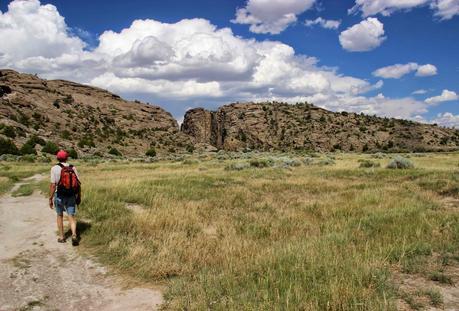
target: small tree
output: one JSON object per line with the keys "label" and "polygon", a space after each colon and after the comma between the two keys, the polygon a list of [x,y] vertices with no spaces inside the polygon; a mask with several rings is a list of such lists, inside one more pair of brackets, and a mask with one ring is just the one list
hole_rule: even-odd
{"label": "small tree", "polygon": [[152,147],[146,151],[146,156],[151,157],[155,157],[157,153],[156,152],[155,148]]}
{"label": "small tree", "polygon": [[70,139],[71,135],[69,131],[67,130],[63,130],[61,133],[61,137],[64,139]]}
{"label": "small tree", "polygon": [[115,148],[113,146],[108,152],[109,154],[117,156],[122,156],[121,152]]}
{"label": "small tree", "polygon": [[5,154],[19,155],[19,151],[18,149],[12,140],[8,139],[4,139],[0,137],[0,155]]}
{"label": "small tree", "polygon": [[194,149],[195,149],[193,145],[189,144],[191,145],[187,145],[186,147],[186,151],[190,153],[193,153]]}
{"label": "small tree", "polygon": [[36,135],[32,135],[26,143],[27,144],[31,145],[32,146],[36,146],[34,145],[38,144],[42,146],[46,145],[46,141],[45,140],[41,138]]}
{"label": "small tree", "polygon": [[54,143],[49,141],[43,146],[42,151],[42,152],[54,155],[59,151],[59,147]]}
{"label": "small tree", "polygon": [[28,155],[33,154],[31,155],[36,155],[37,153],[35,149],[35,146],[31,144],[27,143],[26,143],[21,147],[20,152],[23,155]]}
{"label": "small tree", "polygon": [[14,128],[15,127],[10,126],[6,126],[8,125],[4,126],[1,132],[6,136],[11,138],[15,138],[16,136],[16,132]]}
{"label": "small tree", "polygon": [[70,148],[72,149],[68,150],[69,157],[71,157],[73,159],[78,159],[78,155],[77,151],[73,148]]}

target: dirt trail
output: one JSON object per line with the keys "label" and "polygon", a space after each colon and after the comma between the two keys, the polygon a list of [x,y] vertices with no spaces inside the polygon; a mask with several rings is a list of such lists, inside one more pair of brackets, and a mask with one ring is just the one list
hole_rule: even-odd
{"label": "dirt trail", "polygon": [[[162,302],[162,296],[159,290],[140,288],[122,289],[119,281],[116,277],[108,275],[106,269],[89,259],[79,255],[69,242],[62,244],[56,243],[55,213],[48,208],[46,198],[36,193],[27,197],[12,197],[11,193],[0,198],[0,311],[13,310],[156,310]],[[37,181],[45,177],[37,174],[28,181]],[[21,185],[17,183],[15,190]]]}

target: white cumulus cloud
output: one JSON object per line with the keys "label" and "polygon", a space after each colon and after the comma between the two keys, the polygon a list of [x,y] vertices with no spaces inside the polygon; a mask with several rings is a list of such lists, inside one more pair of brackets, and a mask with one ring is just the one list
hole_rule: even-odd
{"label": "white cumulus cloud", "polygon": [[0,12],[0,55],[3,55],[3,62],[12,59],[21,59],[40,56],[46,58],[59,56],[65,54],[72,54],[81,51],[85,45],[83,41],[77,37],[73,37],[68,33],[64,18],[60,15],[55,6],[51,5],[41,5],[38,0],[31,0],[27,1],[13,1],[8,6],[8,10],[4,13]]}
{"label": "white cumulus cloud", "polygon": [[321,17],[319,17],[314,20],[306,20],[305,23],[306,26],[311,27],[317,25],[321,26],[322,28],[329,29],[338,29],[341,24],[341,21],[339,20],[330,20],[324,19]]}
{"label": "white cumulus cloud", "polygon": [[413,63],[401,64],[397,64],[380,68],[373,72],[374,76],[387,79],[399,79],[404,76],[412,72],[416,71],[416,76],[422,77],[436,75],[437,73],[437,69],[434,65],[428,64],[424,65],[420,65],[412,62]]}
{"label": "white cumulus cloud", "polygon": [[[430,104],[425,101],[417,101],[411,98],[387,98],[382,95],[366,98],[365,93],[379,89],[384,85],[382,81],[372,82],[356,77],[343,75],[335,68],[321,66],[316,58],[296,53],[293,47],[278,41],[247,39],[234,35],[230,28],[219,28],[204,19],[185,19],[175,23],[164,23],[153,20],[136,20],[128,27],[119,31],[108,30],[99,35],[98,45],[91,51],[85,50],[85,43],[70,33],[64,19],[53,5],[41,5],[38,0],[22,1],[17,0],[10,3],[8,11],[0,13],[0,66],[27,72],[39,73],[43,78],[63,78],[101,87],[131,98],[139,98],[158,103],[180,103],[184,109],[196,103],[217,104],[235,101],[284,100],[288,102],[306,100],[332,110],[345,110],[397,117],[411,118],[426,112]],[[384,34],[382,24],[374,36],[379,37]],[[35,31],[36,27],[42,27],[43,33]]]}
{"label": "white cumulus cloud", "polygon": [[442,20],[448,20],[452,18],[456,15],[459,15],[459,0],[436,0],[431,3],[431,8],[435,10],[435,16],[440,18]]}
{"label": "white cumulus cloud", "polygon": [[425,101],[426,103],[434,105],[437,104],[444,102],[450,101],[454,101],[459,99],[459,97],[456,93],[456,92],[445,89],[445,90],[442,91],[441,95],[436,96],[428,98]]}
{"label": "white cumulus cloud", "polygon": [[288,26],[297,21],[297,15],[298,15],[311,8],[314,4],[316,0],[248,0],[246,6],[237,10],[235,19],[232,20],[233,23],[250,25],[250,31],[256,33],[263,33],[278,34],[285,30]]}
{"label": "white cumulus cloud", "polygon": [[437,67],[431,64],[427,64],[425,65],[420,65],[417,69],[416,76],[423,77],[437,75]]}
{"label": "white cumulus cloud", "polygon": [[353,8],[348,11],[351,13],[353,13],[359,10],[362,11],[362,16],[366,17],[378,14],[383,14],[381,15],[387,16],[398,10],[405,10],[424,5],[426,5],[432,0],[356,0]]}
{"label": "white cumulus cloud", "polygon": [[384,25],[376,18],[367,18],[367,19],[345,30],[340,34],[339,39],[342,47],[346,50],[353,52],[361,52],[368,51],[372,50],[381,45],[386,38],[384,35]]}
{"label": "white cumulus cloud", "polygon": [[350,14],[360,11],[362,12],[362,16],[366,17],[380,14],[384,16],[388,16],[397,11],[405,10],[409,10],[411,9],[429,5],[434,12],[434,15],[442,20],[446,20],[450,19],[456,15],[459,15],[459,0],[356,0],[354,7],[349,10]]}
{"label": "white cumulus cloud", "polygon": [[459,115],[455,115],[449,112],[443,112],[445,113],[440,113],[436,115],[436,117],[431,120],[430,123],[434,123],[447,127],[452,127],[459,128]]}

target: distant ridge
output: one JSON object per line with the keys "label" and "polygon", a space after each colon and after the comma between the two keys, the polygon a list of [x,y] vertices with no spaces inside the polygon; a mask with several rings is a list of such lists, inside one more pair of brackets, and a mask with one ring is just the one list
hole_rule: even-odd
{"label": "distant ridge", "polygon": [[186,134],[192,136],[195,143],[208,144],[218,149],[233,150],[253,149],[258,150],[310,150],[324,152],[340,150],[351,152],[416,152],[457,150],[459,143],[459,131],[411,121],[377,117],[360,114],[343,112],[339,113],[326,110],[307,103],[292,105],[284,103],[236,103],[221,107],[216,111],[210,111],[200,108],[190,110],[186,114],[181,129]]}
{"label": "distant ridge", "polygon": [[459,145],[459,131],[421,123],[345,112],[337,113],[325,110],[306,103],[293,105],[282,103],[238,103],[222,106],[216,112],[198,108],[187,111],[181,129],[171,114],[158,106],[125,100],[116,95],[102,89],[63,80],[45,80],[29,74],[22,74],[12,70],[0,70],[0,137],[2,141],[10,141],[25,153],[40,153],[44,145],[49,142],[68,149],[74,149],[80,154],[104,156],[108,155],[143,156],[149,151],[149,155],[191,151],[195,149],[239,151],[246,150],[282,151],[303,150],[326,152],[339,150],[351,152],[413,152],[457,150]]}

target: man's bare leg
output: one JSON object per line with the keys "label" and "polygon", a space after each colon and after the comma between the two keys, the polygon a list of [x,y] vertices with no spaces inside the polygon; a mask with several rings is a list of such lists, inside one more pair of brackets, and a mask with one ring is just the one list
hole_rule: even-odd
{"label": "man's bare leg", "polygon": [[60,239],[64,239],[64,230],[63,219],[63,215],[57,215],[57,224],[59,237]]}
{"label": "man's bare leg", "polygon": [[75,216],[68,215],[68,219],[69,221],[72,234],[72,237],[77,237],[76,226],[76,220]]}

